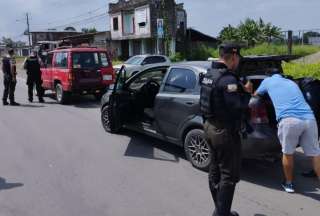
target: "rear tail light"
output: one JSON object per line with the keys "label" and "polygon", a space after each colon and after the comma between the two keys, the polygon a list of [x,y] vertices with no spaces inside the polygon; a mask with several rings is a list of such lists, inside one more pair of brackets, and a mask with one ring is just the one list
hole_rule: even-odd
{"label": "rear tail light", "polygon": [[269,123],[268,114],[266,109],[266,105],[262,102],[260,102],[250,107],[251,117],[251,122],[257,124],[265,124]]}
{"label": "rear tail light", "polygon": [[68,75],[68,79],[69,81],[73,81],[74,79],[73,73],[69,73]]}

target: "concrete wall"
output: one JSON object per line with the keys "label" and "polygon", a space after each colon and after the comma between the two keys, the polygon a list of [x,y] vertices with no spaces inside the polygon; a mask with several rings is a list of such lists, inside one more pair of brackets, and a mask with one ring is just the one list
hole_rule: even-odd
{"label": "concrete wall", "polygon": [[[123,34],[122,29],[123,29],[122,24],[122,16],[120,11],[119,13],[113,14],[110,15],[110,22],[111,38],[114,39],[118,39],[122,38]],[[114,25],[113,20],[114,18],[118,18],[118,30],[114,30]]]}

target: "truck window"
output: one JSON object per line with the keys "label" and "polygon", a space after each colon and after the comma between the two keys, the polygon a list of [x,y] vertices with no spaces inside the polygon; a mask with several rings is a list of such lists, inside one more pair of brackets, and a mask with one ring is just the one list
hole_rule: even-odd
{"label": "truck window", "polygon": [[95,68],[100,66],[99,55],[97,52],[80,52],[78,53],[73,53],[72,58],[73,69],[74,68],[78,69],[85,68]]}
{"label": "truck window", "polygon": [[64,69],[68,68],[68,54],[66,52],[62,52],[60,53],[56,53],[55,58],[55,66],[58,68],[64,68]]}
{"label": "truck window", "polygon": [[164,92],[175,93],[188,93],[192,92],[195,87],[196,87],[197,79],[196,75],[192,70],[181,68],[172,68],[170,72],[164,86]]}

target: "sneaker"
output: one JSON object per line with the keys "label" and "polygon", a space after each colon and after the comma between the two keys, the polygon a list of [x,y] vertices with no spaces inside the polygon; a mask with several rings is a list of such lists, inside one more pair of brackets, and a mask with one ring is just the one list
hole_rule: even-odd
{"label": "sneaker", "polygon": [[287,193],[294,193],[295,191],[292,183],[282,183],[282,186]]}
{"label": "sneaker", "polygon": [[3,106],[6,106],[10,104],[6,101],[3,101]]}
{"label": "sneaker", "polygon": [[16,102],[10,102],[10,105],[13,106],[20,106],[20,104]]}

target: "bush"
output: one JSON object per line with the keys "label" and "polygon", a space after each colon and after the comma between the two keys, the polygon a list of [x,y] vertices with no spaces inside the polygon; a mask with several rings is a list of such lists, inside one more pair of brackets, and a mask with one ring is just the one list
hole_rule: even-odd
{"label": "bush", "polygon": [[288,75],[289,75],[295,78],[310,77],[317,78],[315,79],[320,79],[320,63],[314,64],[309,64],[291,63],[283,63],[283,69],[285,74]]}
{"label": "bush", "polygon": [[[286,55],[288,51],[286,45],[279,45],[271,44],[263,43],[265,44],[258,45],[252,48],[245,48],[241,50],[241,54],[244,56],[255,55]],[[293,55],[301,56],[305,56],[319,52],[320,52],[320,48],[319,46],[305,45],[295,45],[297,46],[293,46]],[[217,49],[215,50],[211,50],[210,55],[215,58],[219,57],[218,51]]]}
{"label": "bush", "polygon": [[179,52],[175,53],[176,54],[170,56],[170,60],[173,62],[178,62],[186,60],[185,59],[185,58],[182,53]]}

